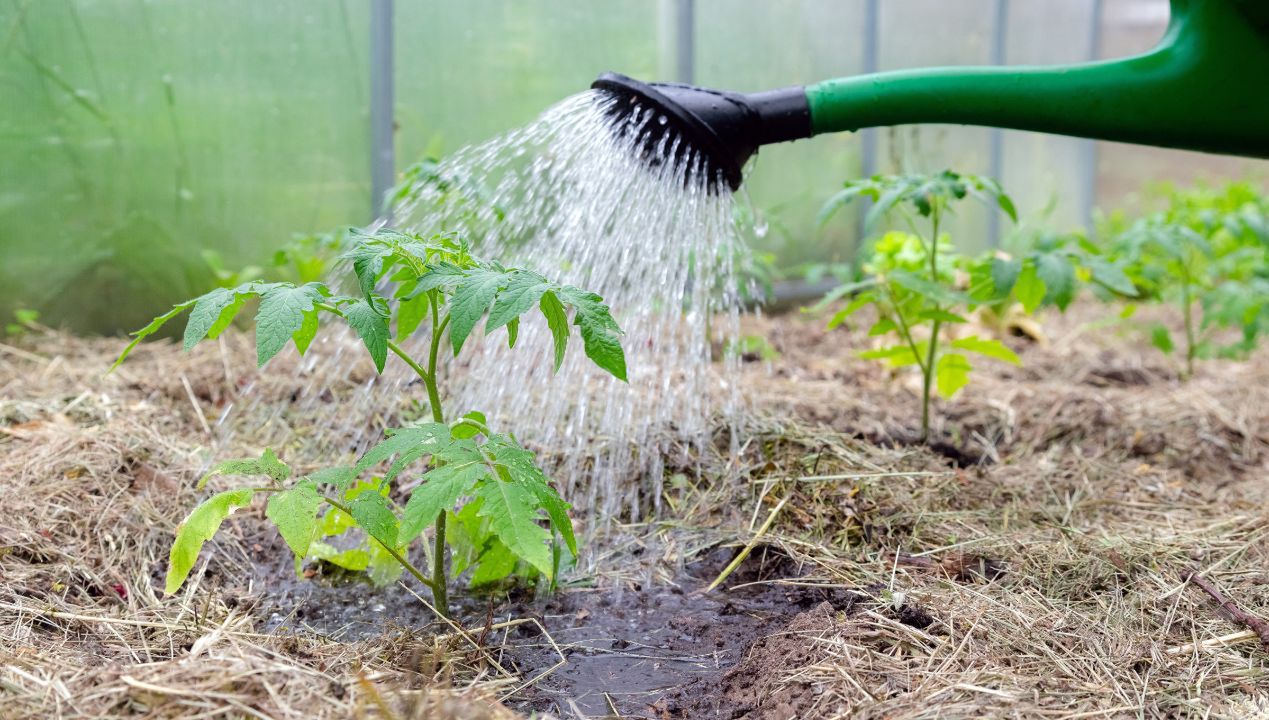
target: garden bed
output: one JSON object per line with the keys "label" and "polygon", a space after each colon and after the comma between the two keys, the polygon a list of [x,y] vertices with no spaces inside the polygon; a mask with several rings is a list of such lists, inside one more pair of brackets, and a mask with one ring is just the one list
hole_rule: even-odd
{"label": "garden bed", "polygon": [[[10,341],[0,352],[0,498],[0,696],[6,717],[182,717],[219,712],[275,718],[348,717],[510,718],[537,711],[568,717],[684,718],[945,717],[1252,717],[1269,712],[1269,653],[1185,576],[1195,568],[1244,609],[1269,616],[1269,354],[1241,363],[1206,361],[1188,383],[1146,342],[1100,322],[1106,308],[1091,304],[1042,320],[1047,342],[1013,339],[1025,366],[984,365],[973,387],[936,409],[934,451],[911,442],[920,403],[909,379],[852,358],[870,339],[793,315],[747,321],[747,332],[764,337],[780,357],[745,361],[740,378],[750,398],[733,453],[721,426],[715,451],[669,473],[664,520],[624,528],[622,542],[595,540],[598,573],[573,577],[554,598],[475,599],[464,605],[459,628],[438,623],[408,588],[335,587],[292,579],[288,560],[257,509],[237,514],[178,597],[161,596],[162,573],[173,529],[198,497],[193,484],[209,457],[245,456],[282,437],[294,437],[286,456],[302,468],[327,460],[332,448],[304,442],[319,418],[299,412],[288,372],[254,373],[251,340],[233,334],[188,356],[172,345],[145,346],[113,376],[102,374],[123,343],[47,334]],[[240,399],[248,382],[257,402],[236,417],[237,432],[214,449],[219,409]],[[705,588],[745,546],[752,553],[717,591]],[[323,387],[335,408],[344,387]]]}

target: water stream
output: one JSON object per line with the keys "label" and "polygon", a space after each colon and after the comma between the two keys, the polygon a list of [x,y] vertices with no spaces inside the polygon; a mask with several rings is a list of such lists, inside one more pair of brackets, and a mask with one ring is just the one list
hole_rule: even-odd
{"label": "water stream", "polygon": [[[738,333],[740,301],[736,264],[745,250],[734,199],[723,183],[704,177],[702,158],[669,133],[655,145],[653,163],[638,155],[653,124],[666,122],[651,111],[636,110],[620,133],[613,132],[609,96],[590,90],[562,101],[525,127],[459,151],[415,177],[392,213],[393,226],[422,233],[456,229],[470,237],[475,253],[602,294],[623,329],[630,381],[623,384],[591,365],[576,338],[559,373],[551,373],[551,337],[540,317],[526,318],[516,349],[508,351],[503,333],[469,344],[451,366],[446,413],[453,415],[477,408],[487,413],[493,426],[508,430],[541,451],[587,529],[603,520],[645,518],[660,511],[666,458],[686,461],[732,413],[738,401],[728,359],[718,352]],[[398,392],[415,393],[408,370],[390,361],[384,376],[366,379],[329,429],[343,446],[364,446],[378,438]],[[308,383],[297,402],[319,402],[320,369],[358,348],[338,338],[317,344],[299,368]]]}

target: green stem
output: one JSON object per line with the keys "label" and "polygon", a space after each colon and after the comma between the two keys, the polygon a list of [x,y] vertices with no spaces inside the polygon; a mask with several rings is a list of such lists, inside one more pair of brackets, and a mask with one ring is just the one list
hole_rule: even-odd
{"label": "green stem", "polygon": [[[430,305],[432,320],[432,334],[428,362],[428,369],[424,378],[434,421],[438,423],[445,423],[436,376],[440,341],[442,334],[450,319],[448,314],[442,321],[436,297],[434,293],[430,298]],[[447,588],[446,562],[446,511],[440,511],[435,523],[432,589],[436,605],[445,615],[449,616]]]}
{"label": "green stem", "polygon": [[1190,379],[1194,372],[1194,362],[1197,352],[1197,347],[1192,308],[1193,302],[1191,286],[1189,277],[1187,272],[1182,279],[1182,296],[1184,324],[1186,340],[1185,379]]}
{"label": "green stem", "polygon": [[[930,430],[930,410],[933,380],[939,336],[941,329],[941,320],[937,317],[933,320],[927,356],[923,369],[922,414],[921,443],[928,443]],[[931,282],[938,283],[938,268],[937,259],[939,235],[940,214],[937,198],[932,200],[933,206],[931,214],[932,222],[932,239],[930,249],[930,260]],[[942,311],[941,304],[935,302],[936,313]]]}
{"label": "green stem", "polygon": [[[400,565],[420,582],[431,590],[435,596],[436,588],[433,580],[427,578],[422,572],[395,549],[375,539]],[[324,502],[352,517],[351,509],[339,501],[327,496],[323,496]],[[448,609],[438,607],[442,613],[448,616]]]}

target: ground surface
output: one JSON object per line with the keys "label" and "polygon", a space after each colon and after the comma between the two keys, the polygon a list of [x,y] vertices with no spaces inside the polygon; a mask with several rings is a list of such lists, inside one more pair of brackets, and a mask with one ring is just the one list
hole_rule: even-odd
{"label": "ground surface", "polygon": [[[168,346],[148,346],[114,376],[101,374],[121,343],[47,334],[8,340],[0,354],[0,717],[271,717],[513,718],[519,713],[665,718],[1269,717],[1269,652],[1185,576],[1195,569],[1246,610],[1269,617],[1269,354],[1244,363],[1208,362],[1189,383],[1135,337],[1093,320],[1109,313],[1090,305],[1044,323],[1046,344],[1013,338],[1026,363],[1022,369],[983,362],[979,384],[939,409],[935,451],[908,442],[919,412],[912,380],[851,358],[869,339],[845,329],[828,334],[796,315],[747,322],[782,355],[742,366],[751,406],[734,437],[720,429],[715,450],[670,471],[664,520],[621,529],[621,542],[595,541],[599,573],[580,575],[553,599],[476,599],[463,608],[467,636],[435,622],[407,588],[334,587],[292,580],[256,510],[233,517],[196,580],[174,598],[163,598],[160,583],[172,530],[198,497],[193,482],[209,458],[244,454],[289,436],[288,457],[300,465],[329,461],[331,449],[304,442],[313,419],[295,409],[296,387],[284,367],[257,376],[248,338],[232,336],[189,357]],[[255,402],[228,444],[213,448],[219,409],[240,399],[249,382]],[[703,591],[743,546],[753,551],[718,591]],[[326,387],[333,405],[348,388]]]}

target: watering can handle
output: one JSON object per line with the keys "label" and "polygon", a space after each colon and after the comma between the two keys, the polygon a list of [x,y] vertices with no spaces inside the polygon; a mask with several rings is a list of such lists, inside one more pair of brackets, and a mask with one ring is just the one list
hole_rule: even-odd
{"label": "watering can handle", "polygon": [[1158,47],[1143,55],[1124,59],[1055,67],[979,67],[912,70],[830,80],[806,87],[813,134],[916,123],[946,123],[991,126],[1186,149],[1269,158],[1269,95],[1264,86],[1269,76],[1269,3],[1264,0],[1172,0],[1170,26]]}

